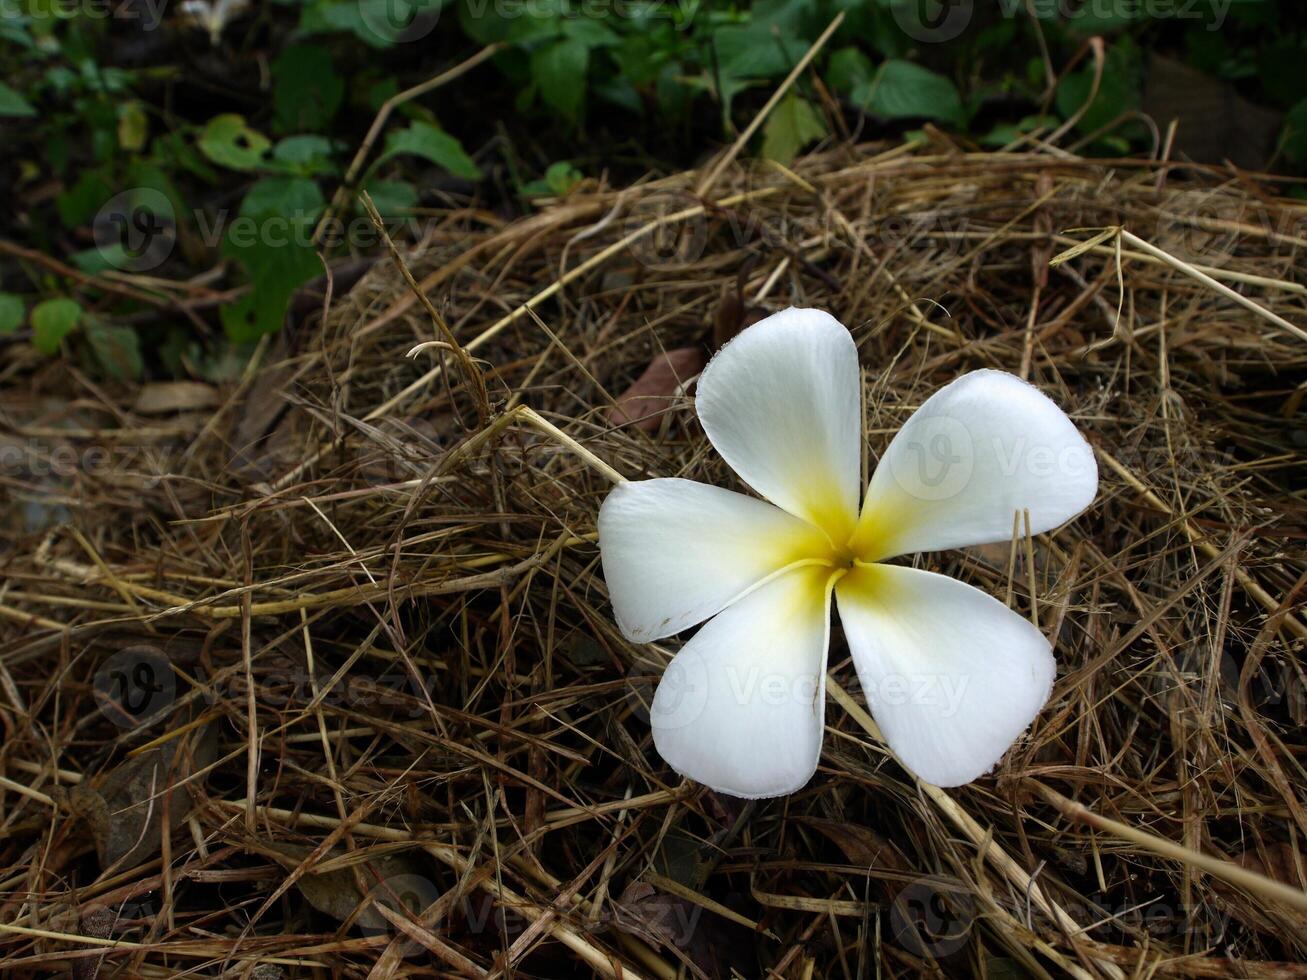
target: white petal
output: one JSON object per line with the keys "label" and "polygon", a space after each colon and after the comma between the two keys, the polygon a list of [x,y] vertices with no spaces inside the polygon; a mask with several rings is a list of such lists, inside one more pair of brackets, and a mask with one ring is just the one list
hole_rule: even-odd
{"label": "white petal", "polygon": [[598,526],[603,569],[619,628],[630,640],[646,642],[677,633],[712,616],[759,581],[791,563],[830,550],[821,531],[766,502],[721,488],[682,479],[656,479],[621,483],[610,492],[599,511]]}
{"label": "white petal", "polygon": [[782,508],[823,528],[844,545],[856,519],[859,489],[860,387],[857,349],[848,330],[825,311],[792,308],[773,315],[744,330],[715,356],[699,378],[695,406],[707,435],[722,457],[749,486]]}
{"label": "white petal", "polygon": [[1053,529],[1090,505],[1097,491],[1097,468],[1093,452],[1070,420],[1048,397],[1015,376],[990,369],[969,373],[936,392],[913,415],[892,440],[872,477],[855,539],[855,550],[864,560],[878,560],[895,555],[1007,541],[1012,538],[1014,514],[1029,508],[1032,534]]}
{"label": "white petal", "polygon": [[859,567],[839,581],[836,590],[839,613],[866,701],[890,748],[908,769],[925,781],[944,787],[964,784],[989,771],[1018,736],[1028,727],[1049,696],[1056,669],[1048,642],[1033,625],[984,592],[946,576],[908,568],[878,564]]}
{"label": "white petal", "polygon": [[803,787],[815,771],[820,755],[824,717],[826,656],[829,636],[830,569],[811,566],[791,571],[758,588],[705,624],[674,658],[660,682],[650,710],[654,741],[661,756],[678,772],[720,792],[751,799],[785,794]]}

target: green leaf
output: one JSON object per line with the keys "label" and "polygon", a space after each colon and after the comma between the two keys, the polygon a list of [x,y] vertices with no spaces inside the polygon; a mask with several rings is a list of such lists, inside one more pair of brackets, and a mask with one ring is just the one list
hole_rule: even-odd
{"label": "green leaf", "polygon": [[1307,164],[1307,98],[1293,106],[1285,116],[1279,144],[1281,149],[1288,161],[1296,166]]}
{"label": "green leaf", "polygon": [[533,52],[531,59],[531,75],[539,86],[541,95],[545,103],[573,122],[579,119],[586,92],[586,77],[589,61],[589,49],[586,44],[573,38],[565,38],[553,42]]}
{"label": "green leaf", "polygon": [[551,194],[560,197],[564,196],[585,177],[575,166],[568,161],[558,161],[548,167],[543,178],[546,186]]}
{"label": "green leaf", "polygon": [[51,355],[58,353],[62,339],[77,327],[82,314],[81,306],[74,300],[61,297],[41,301],[32,309],[31,318],[34,346],[43,353]]}
{"label": "green leaf", "polygon": [[680,62],[671,62],[664,66],[658,77],[655,89],[659,111],[671,119],[683,118],[694,92],[684,79],[683,68]]}
{"label": "green leaf", "polygon": [[[375,49],[391,48],[396,42],[420,40],[436,28],[442,0],[307,0],[303,6],[297,31],[302,36],[325,33],[349,32]],[[496,23],[504,23],[507,18],[481,18]]]}
{"label": "green leaf", "polygon": [[29,51],[35,49],[35,41],[27,29],[25,16],[11,16],[6,19],[0,19],[0,41],[5,41]]}
{"label": "green leaf", "polygon": [[334,147],[330,140],[322,136],[305,134],[287,137],[279,141],[273,149],[272,158],[285,172],[303,176],[315,176],[333,174],[337,172],[337,168],[331,159]]}
{"label": "green leaf", "polygon": [[850,46],[835,51],[831,56],[825,76],[826,83],[836,91],[847,95],[870,82],[874,76],[874,68],[869,58],[857,48]]}
{"label": "green leaf", "polygon": [[1052,128],[1057,125],[1057,119],[1051,116],[1031,115],[1025,117],[1017,123],[1000,123],[980,139],[983,146],[1000,147],[1008,145],[1024,135],[1039,127]]}
{"label": "green leaf", "polygon": [[[1099,88],[1094,100],[1077,123],[1077,130],[1086,133],[1093,132],[1110,123],[1138,102],[1139,64],[1137,51],[1123,40],[1113,45],[1108,52]],[[1057,87],[1055,99],[1058,112],[1066,119],[1075,115],[1088,100],[1093,88],[1094,70],[1091,65],[1077,72],[1063,77]]]}
{"label": "green leaf", "polygon": [[447,170],[452,174],[472,180],[481,179],[482,172],[467,154],[457,139],[430,123],[414,120],[406,129],[393,132],[387,138],[385,149],[377,161],[377,165],[400,154],[413,154]]}
{"label": "green leaf", "polygon": [[25,314],[25,306],[21,297],[17,295],[8,293],[0,293],[0,335],[12,333],[21,325]]}
{"label": "green leaf", "polygon": [[72,264],[82,271],[90,275],[95,275],[108,270],[120,270],[132,268],[133,258],[121,242],[113,242],[103,246],[98,246],[73,253],[70,257]]}
{"label": "green leaf", "polygon": [[4,83],[0,83],[0,117],[31,117],[36,115],[36,110],[21,94]]}
{"label": "green leaf", "polygon": [[611,49],[610,53],[618,68],[620,77],[632,85],[640,86],[648,84],[656,79],[663,62],[665,48],[660,48],[648,33],[632,33],[623,37],[619,45]]}
{"label": "green leaf", "polygon": [[250,281],[250,291],[239,300],[222,308],[220,318],[229,337],[240,344],[281,329],[291,296],[297,287],[322,271],[312,239],[313,229],[326,204],[315,181],[302,177],[270,177],[255,183],[243,200],[237,218],[229,224],[222,252],[242,264]]}
{"label": "green leaf", "polygon": [[286,47],[272,64],[274,117],[277,130],[284,133],[321,131],[326,129],[342,103],[345,89],[345,79],[334,67],[329,51],[319,45],[303,44]]}
{"label": "green leaf", "polygon": [[418,192],[411,182],[396,180],[376,180],[368,183],[364,188],[371,197],[377,210],[383,218],[405,217],[418,204]]}
{"label": "green leaf", "polygon": [[148,135],[149,123],[143,104],[138,100],[129,100],[119,106],[117,131],[119,148],[132,154],[144,148]]}
{"label": "green leaf", "polygon": [[856,88],[851,97],[872,112],[891,119],[908,118],[927,118],[956,123],[964,122],[965,115],[960,96],[953,82],[947,78],[911,62],[900,60],[890,60],[883,63],[871,81]]}
{"label": "green leaf", "polygon": [[263,158],[271,144],[269,139],[249,126],[242,115],[235,114],[223,114],[209,120],[197,143],[202,153],[215,163],[234,170],[249,171],[256,169],[263,163]]}
{"label": "green leaf", "polygon": [[792,162],[800,149],[812,142],[825,136],[827,131],[824,121],[807,100],[791,91],[772,112],[764,126],[762,152],[764,157],[786,165]]}
{"label": "green leaf", "polygon": [[300,17],[296,32],[300,36],[337,32],[352,32],[361,21],[358,4],[344,0],[306,0],[301,10]]}
{"label": "green leaf", "polygon": [[719,69],[724,78],[770,79],[782,76],[790,71],[807,50],[808,43],[801,38],[764,23],[755,21],[747,24],[721,26],[712,33],[712,42],[715,47]]}
{"label": "green leaf", "polygon": [[572,17],[563,22],[562,33],[566,36],[582,43],[591,48],[596,47],[615,46],[621,42],[622,37],[599,20],[587,17]]}
{"label": "green leaf", "polygon": [[160,134],[152,140],[150,148],[151,160],[170,173],[187,172],[210,184],[218,184],[222,179],[219,173],[187,138],[185,133],[177,131]]}
{"label": "green leaf", "polygon": [[114,194],[107,177],[98,170],[88,169],[82,171],[74,184],[56,198],[56,208],[65,227],[72,228],[89,222],[102,206],[106,204]]}
{"label": "green leaf", "polygon": [[542,178],[526,183],[519,188],[519,192],[523,197],[530,198],[545,196],[564,197],[579,182],[585,177],[570,161],[558,161],[549,166]]}
{"label": "green leaf", "polygon": [[717,71],[714,80],[724,120],[729,125],[731,106],[735,95],[759,82],[777,79],[789,72],[806,51],[809,44],[799,36],[776,25],[755,20],[747,24],[730,24],[718,28],[712,32],[712,44],[716,54]]}
{"label": "green leaf", "polygon": [[464,33],[480,44],[506,42],[515,45],[527,45],[558,36],[561,32],[568,14],[567,0],[532,0],[528,3],[498,4],[493,0],[467,0],[459,5],[459,23]]}
{"label": "green leaf", "polygon": [[86,323],[84,332],[92,352],[108,376],[121,381],[140,379],[145,371],[138,336],[133,328],[108,324],[93,318]]}
{"label": "green leaf", "polygon": [[1067,20],[1068,27],[1076,33],[1083,35],[1105,34],[1128,27],[1147,16],[1138,0],[1096,0],[1096,4],[1087,4]]}
{"label": "green leaf", "polygon": [[627,111],[635,115],[642,115],[645,108],[643,100],[638,90],[625,78],[618,76],[600,81],[592,87],[596,97]]}
{"label": "green leaf", "polygon": [[395,44],[421,41],[437,28],[443,0],[351,0],[352,5],[357,5],[359,20],[353,29],[356,36],[377,48],[386,48]]}

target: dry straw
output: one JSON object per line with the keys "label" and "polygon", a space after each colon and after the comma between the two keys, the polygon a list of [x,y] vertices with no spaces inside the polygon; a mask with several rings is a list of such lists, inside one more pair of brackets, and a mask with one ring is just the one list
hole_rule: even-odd
{"label": "dry straw", "polygon": [[[136,393],[94,385],[71,369],[7,365],[5,582],[0,597],[0,955],[9,969],[34,975],[438,976],[833,977],[940,975],[1304,977],[1302,743],[1307,421],[1307,296],[1298,269],[1307,215],[1272,178],[1129,160],[1103,165],[1048,152],[972,154],[934,135],[901,148],[837,147],[787,168],[740,164],[613,189],[589,184],[515,222],[460,207],[431,214],[420,248],[388,254],[356,287],[335,292],[327,316],[271,343],[218,408],[134,411]],[[669,387],[654,430],[608,424],[611,404],[662,350],[712,345],[753,316],[792,304],[825,307],[853,328],[864,367],[868,464],[929,391],[975,367],[1024,372],[1073,416],[1099,453],[1103,488],[1093,509],[1056,533],[929,560],[1033,616],[1055,643],[1061,671],[1049,705],[992,776],[949,793],[914,783],[879,742],[837,632],[824,756],[814,782],[789,799],[745,805],[679,781],[653,753],[643,709],[670,650],[630,647],[613,627],[594,544],[594,515],[612,480],[670,474],[728,484],[696,423],[686,384]]]}

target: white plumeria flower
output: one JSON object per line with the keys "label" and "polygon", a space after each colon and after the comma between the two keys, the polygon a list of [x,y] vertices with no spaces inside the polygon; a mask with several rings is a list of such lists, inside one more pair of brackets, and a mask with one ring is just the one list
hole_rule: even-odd
{"label": "white plumeria flower", "polygon": [[1035,626],[986,593],[942,575],[882,562],[894,556],[1012,540],[1015,514],[1028,510],[1032,534],[1051,530],[1088,507],[1098,488],[1093,453],[1067,416],[1039,390],[1010,374],[984,369],[963,376],[929,397],[888,445],[859,509],[861,412],[858,355],[850,331],[824,311],[791,308],[749,327],[717,354],[699,378],[695,407],[711,443],[745,483],[767,500],[679,478],[619,483],[604,501],[597,521],[603,568],[619,628],[631,641],[650,642],[709,620],[673,657],[650,706],[654,742],[661,756],[678,772],[721,792],[745,798],[772,797],[800,789],[817,769],[823,733],[831,596],[835,597],[856,670],[873,716],[894,754],[920,778],[943,787],[963,784],[989,771],[1043,707],[1056,673],[1050,645]]}

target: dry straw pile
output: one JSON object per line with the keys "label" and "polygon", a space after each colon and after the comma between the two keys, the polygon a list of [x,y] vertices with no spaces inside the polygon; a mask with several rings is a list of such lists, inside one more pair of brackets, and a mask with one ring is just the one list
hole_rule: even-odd
{"label": "dry straw pile", "polygon": [[[1299,270],[1307,213],[1271,178],[1128,161],[1105,165],[1050,152],[971,154],[930,140],[895,149],[842,147],[785,168],[730,166],[706,189],[694,173],[618,190],[589,186],[512,224],[468,208],[431,214],[421,246],[402,255],[430,310],[389,258],[260,355],[238,385],[109,390],[70,370],[10,362],[4,401],[6,517],[0,609],[0,956],[17,975],[701,977],[1044,976],[1307,976],[1303,714],[1307,348],[1307,293]],[[644,705],[674,643],[635,649],[614,629],[598,564],[593,520],[612,471],[730,482],[699,429],[685,385],[714,345],[760,314],[792,304],[825,307],[853,329],[865,368],[866,444],[871,462],[926,394],[967,370],[990,366],[1028,375],[1074,417],[1100,454],[1101,496],[1085,515],[1052,535],[922,560],[1009,601],[1054,638],[1060,671],[1050,704],[993,774],[955,792],[915,784],[877,739],[837,629],[824,755],[812,784],[790,798],[745,805],[678,780],[653,753]],[[1108,237],[1051,268],[1049,258],[1118,224],[1135,237]]]}

